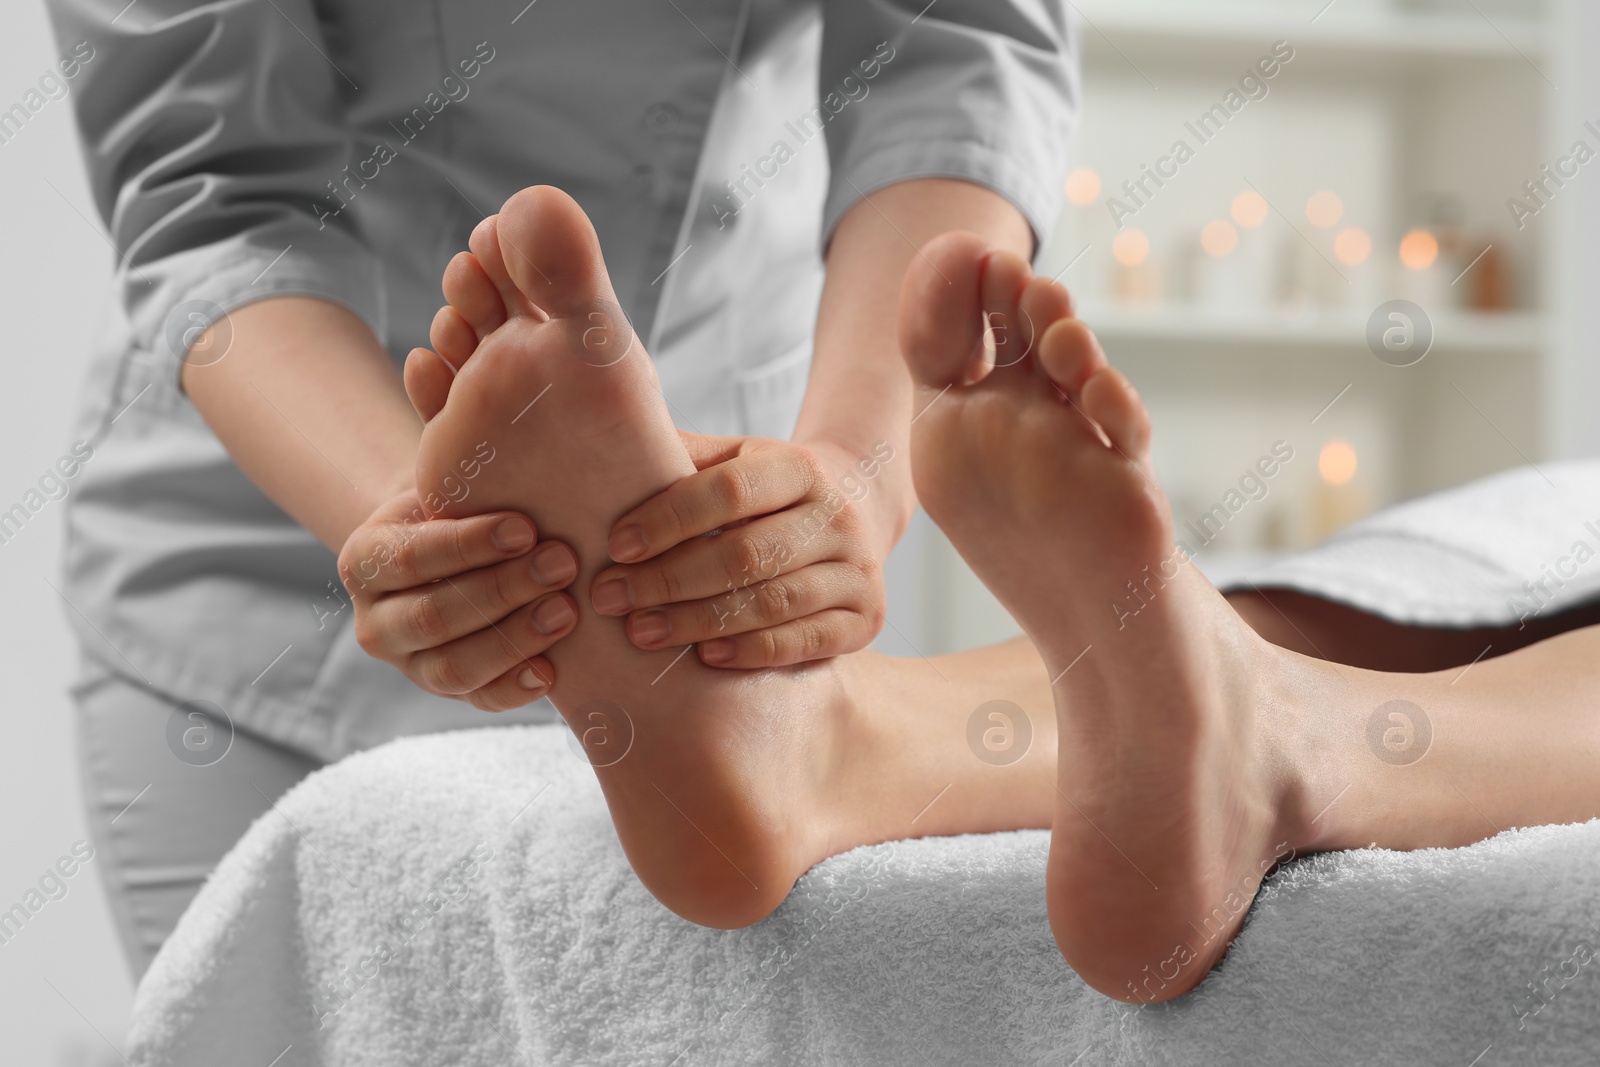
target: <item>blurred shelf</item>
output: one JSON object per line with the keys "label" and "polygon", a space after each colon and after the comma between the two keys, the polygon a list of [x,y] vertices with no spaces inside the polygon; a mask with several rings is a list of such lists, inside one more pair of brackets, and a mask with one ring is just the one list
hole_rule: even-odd
{"label": "blurred shelf", "polygon": [[[1402,63],[1409,60],[1474,61],[1489,59],[1535,62],[1546,49],[1547,32],[1544,20],[1515,15],[1418,11],[1334,2],[1314,22],[1303,10],[1286,11],[1281,4],[1247,3],[1207,4],[1169,0],[1081,0],[1075,6],[1083,17],[1085,49],[1092,56],[1119,57],[1136,65],[1140,56],[1209,66],[1205,45],[1230,45],[1266,51],[1273,41],[1285,40],[1316,62],[1332,61],[1355,72],[1370,72],[1375,63]],[[1236,58],[1232,50],[1218,62]]]}
{"label": "blurred shelf", "polygon": [[[1309,319],[1286,319],[1267,312],[1230,314],[1211,312],[1185,305],[1153,305],[1147,308],[1128,305],[1102,304],[1082,307],[1080,317],[1107,343],[1169,344],[1175,348],[1218,347],[1300,349],[1365,349],[1366,314],[1328,313]],[[1433,317],[1435,332],[1433,351],[1472,352],[1537,353],[1544,342],[1544,316],[1530,312],[1483,313],[1453,312]]]}

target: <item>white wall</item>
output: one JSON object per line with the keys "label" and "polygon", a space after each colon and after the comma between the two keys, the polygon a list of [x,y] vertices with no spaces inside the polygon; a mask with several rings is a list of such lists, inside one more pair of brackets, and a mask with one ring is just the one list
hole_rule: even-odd
{"label": "white wall", "polygon": [[[1557,322],[1553,368],[1548,384],[1547,452],[1558,458],[1600,456],[1600,340],[1600,303],[1594,298],[1600,284],[1600,175],[1586,174],[1554,206],[1553,252],[1550,264],[1552,303]],[[1557,111],[1547,134],[1551,143],[1565,147],[1582,134],[1585,122],[1600,124],[1600,67],[1595,62],[1595,42],[1600,39],[1600,6],[1589,0],[1563,0],[1556,6],[1562,17],[1555,27],[1556,79],[1565,89],[1563,107]]]}
{"label": "white wall", "polygon": [[[69,100],[49,101],[0,151],[0,322],[5,323],[5,384],[0,394],[0,511],[17,502],[66,448],[88,344],[105,301],[113,253],[94,219],[79,160]],[[0,762],[0,911],[16,903],[75,842],[86,838],[73,741],[73,714],[66,691],[77,656],[64,616],[65,607],[45,579],[58,584],[61,504],[51,502],[0,550],[0,659],[7,719]],[[94,862],[68,882],[68,895],[49,904],[0,949],[0,1003],[4,1004],[0,1059],[6,1063],[84,1067],[123,1062],[107,1041],[122,1045],[133,989],[112,930]],[[59,58],[41,3],[12,3],[0,44],[0,111],[16,103]]]}

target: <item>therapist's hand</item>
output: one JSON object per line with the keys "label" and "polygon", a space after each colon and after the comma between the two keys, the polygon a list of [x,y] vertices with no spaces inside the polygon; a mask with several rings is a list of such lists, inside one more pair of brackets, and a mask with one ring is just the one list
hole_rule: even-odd
{"label": "therapist's hand", "polygon": [[698,471],[621,517],[611,530],[608,552],[620,564],[599,572],[589,590],[594,608],[601,615],[626,616],[629,639],[644,650],[695,643],[700,660],[713,667],[755,668],[793,664],[860,650],[876,636],[886,615],[882,559],[892,546],[893,535],[885,536],[866,503],[879,488],[875,479],[894,453],[886,444],[873,456],[854,457],[825,445],[804,445],[758,437],[721,438],[682,433]]}
{"label": "therapist's hand", "polygon": [[577,574],[577,559],[568,547],[558,542],[538,543],[532,521],[517,513],[494,513],[462,519],[417,519],[424,514],[415,490],[388,500],[349,536],[339,556],[339,572],[354,602],[356,636],[364,651],[397,667],[420,688],[437,695],[459,699],[486,711],[504,711],[530,704],[546,694],[555,680],[554,669],[542,653],[573,629],[576,603],[563,591]]}

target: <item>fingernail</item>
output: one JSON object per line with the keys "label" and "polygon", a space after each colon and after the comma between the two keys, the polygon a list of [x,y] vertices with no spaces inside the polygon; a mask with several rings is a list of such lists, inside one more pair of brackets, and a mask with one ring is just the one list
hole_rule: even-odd
{"label": "fingernail", "polygon": [[544,586],[560,587],[570,582],[577,572],[577,563],[571,552],[563,546],[555,544],[540,548],[532,557],[532,566],[535,574]]}
{"label": "fingernail", "polygon": [[630,627],[635,642],[650,645],[662,643],[670,632],[670,624],[665,613],[660,611],[647,611],[639,614],[631,620]]}
{"label": "fingernail", "polygon": [[536,673],[532,667],[525,667],[519,674],[517,678],[518,684],[523,688],[530,691],[536,691],[547,687],[547,682]]}
{"label": "fingernail", "polygon": [[734,643],[727,639],[716,639],[699,644],[699,654],[702,662],[711,665],[717,665],[729,662],[736,656],[736,649]]}
{"label": "fingernail", "polygon": [[592,595],[592,601],[595,611],[604,615],[621,615],[632,609],[633,601],[627,582],[623,579],[613,579],[604,582],[596,587]]}
{"label": "fingernail", "polygon": [[553,596],[540,603],[533,612],[533,621],[535,629],[542,635],[548,635],[561,631],[574,620],[574,612],[565,599],[559,596]]}
{"label": "fingernail", "polygon": [[502,521],[492,530],[491,539],[497,548],[505,552],[516,552],[525,551],[533,545],[535,540],[534,530],[527,521],[514,518]]}
{"label": "fingernail", "polygon": [[618,531],[609,541],[608,550],[611,557],[615,562],[626,563],[642,558],[647,550],[647,545],[641,526],[629,525]]}

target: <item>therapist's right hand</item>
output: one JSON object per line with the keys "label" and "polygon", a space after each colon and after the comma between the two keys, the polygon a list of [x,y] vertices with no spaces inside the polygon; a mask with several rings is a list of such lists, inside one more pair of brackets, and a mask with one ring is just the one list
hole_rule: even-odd
{"label": "therapist's right hand", "polygon": [[501,512],[460,519],[418,519],[424,512],[413,490],[387,501],[349,536],[339,556],[339,572],[353,600],[357,641],[368,654],[394,665],[422,689],[440,696],[463,700],[484,711],[504,711],[530,704],[547,694],[555,679],[554,668],[542,654],[573,629],[577,604],[563,591],[577,575],[577,557],[560,542],[539,543],[533,522],[518,513]]}

